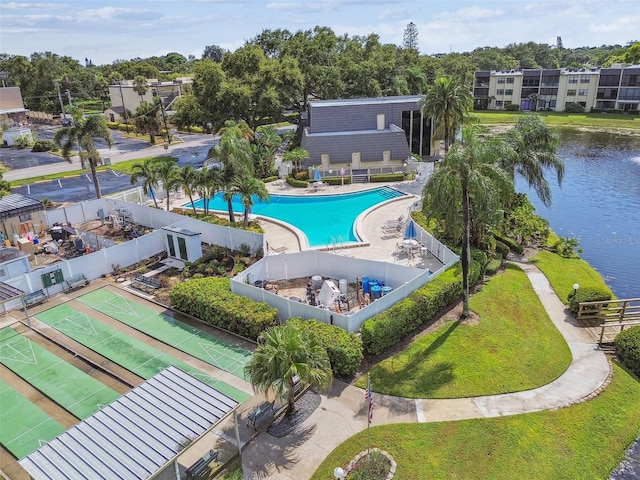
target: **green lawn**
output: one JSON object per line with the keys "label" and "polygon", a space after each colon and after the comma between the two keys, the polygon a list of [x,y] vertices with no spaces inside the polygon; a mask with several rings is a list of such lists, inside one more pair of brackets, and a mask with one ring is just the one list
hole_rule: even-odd
{"label": "green lawn", "polygon": [[542,271],[549,281],[553,289],[563,303],[568,304],[567,297],[573,290],[573,284],[577,283],[582,287],[595,287],[611,292],[612,298],[616,298],[611,291],[600,274],[584,260],[579,258],[564,258],[559,255],[545,250],[540,250],[530,261]]}
{"label": "green lawn", "polygon": [[[550,382],[562,374],[571,362],[571,355],[565,341],[550,320],[524,272],[516,266],[508,265],[505,271],[494,276],[471,300],[471,309],[479,314],[480,320],[477,325],[468,325],[453,321],[444,324],[436,331],[419,338],[403,351],[379,363],[370,371],[373,389],[381,393],[412,398],[455,398],[503,393],[532,389]],[[364,375],[355,384],[365,389],[366,380]]]}
{"label": "green lawn", "polygon": [[[640,115],[616,114],[572,114],[560,112],[537,112],[538,115],[542,116],[548,125],[568,127],[589,127],[601,129],[616,129],[620,128],[631,129],[640,129]],[[519,111],[515,112],[497,111],[474,111],[473,114],[482,125],[503,124],[515,124],[520,116],[530,113]]]}
{"label": "green lawn", "polygon": [[[399,424],[371,428],[371,446],[388,451],[398,464],[394,480],[437,479],[474,479],[511,480],[515,478],[525,478],[529,480],[568,479],[608,479],[610,473],[624,457],[626,449],[637,436],[640,423],[640,380],[615,364],[613,381],[601,395],[589,401],[563,409],[498,418],[419,424]],[[367,434],[366,430],[350,438],[332,451],[315,472],[313,480],[333,480],[333,469],[338,466],[345,467],[357,453],[367,448]]]}

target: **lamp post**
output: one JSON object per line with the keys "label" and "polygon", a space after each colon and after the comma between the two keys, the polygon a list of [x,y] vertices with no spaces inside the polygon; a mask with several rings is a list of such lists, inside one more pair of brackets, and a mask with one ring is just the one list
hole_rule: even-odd
{"label": "lamp post", "polygon": [[344,479],[345,472],[344,471],[341,467],[336,467],[333,472],[336,479],[340,480]]}
{"label": "lamp post", "polygon": [[573,291],[574,289],[573,293],[574,297],[576,295],[577,291],[579,288],[580,287],[578,283],[574,283],[573,286]]}

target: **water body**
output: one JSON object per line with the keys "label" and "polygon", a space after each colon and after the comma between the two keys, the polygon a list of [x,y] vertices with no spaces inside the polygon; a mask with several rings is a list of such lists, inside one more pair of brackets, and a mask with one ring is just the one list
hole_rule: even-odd
{"label": "water body", "polygon": [[517,191],[526,192],[540,215],[549,221],[551,227],[559,236],[577,238],[583,251],[581,256],[594,268],[599,271],[618,298],[640,298],[640,136],[625,135],[613,133],[582,131],[575,129],[562,129],[559,153],[565,164],[565,176],[560,188],[552,174],[547,175],[552,191],[552,205],[547,209],[521,179],[516,181]]}

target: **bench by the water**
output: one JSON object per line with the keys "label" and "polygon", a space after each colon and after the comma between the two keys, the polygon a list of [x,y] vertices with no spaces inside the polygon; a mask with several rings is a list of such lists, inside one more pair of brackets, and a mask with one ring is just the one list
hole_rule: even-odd
{"label": "bench by the water", "polygon": [[199,460],[186,470],[186,480],[192,480],[198,477],[202,473],[206,470],[213,461],[217,460],[218,455],[218,451],[210,450],[205,454]]}
{"label": "bench by the water", "polygon": [[41,289],[28,294],[23,297],[24,302],[26,306],[31,306],[36,305],[45,301],[48,299],[48,295]]}
{"label": "bench by the water", "polygon": [[147,277],[141,274],[136,273],[131,281],[132,286],[138,289],[148,293],[155,290],[159,289],[162,285],[161,281],[157,279],[151,277]]}
{"label": "bench by the water", "polygon": [[65,292],[69,292],[87,285],[89,284],[89,280],[85,276],[84,274],[80,274],[69,278],[65,282],[63,289]]}

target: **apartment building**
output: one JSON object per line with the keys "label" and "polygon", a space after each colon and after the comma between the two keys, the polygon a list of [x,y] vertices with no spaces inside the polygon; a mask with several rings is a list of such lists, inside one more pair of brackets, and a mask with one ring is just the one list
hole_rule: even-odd
{"label": "apartment building", "polygon": [[537,110],[564,111],[568,104],[575,103],[584,107],[587,112],[595,108],[602,109],[638,110],[640,105],[640,65],[625,67],[619,64],[606,68],[602,67],[547,69],[529,69],[501,71],[476,71],[474,85],[474,104],[476,110],[502,110],[511,105],[518,105],[520,110],[531,111]]}

